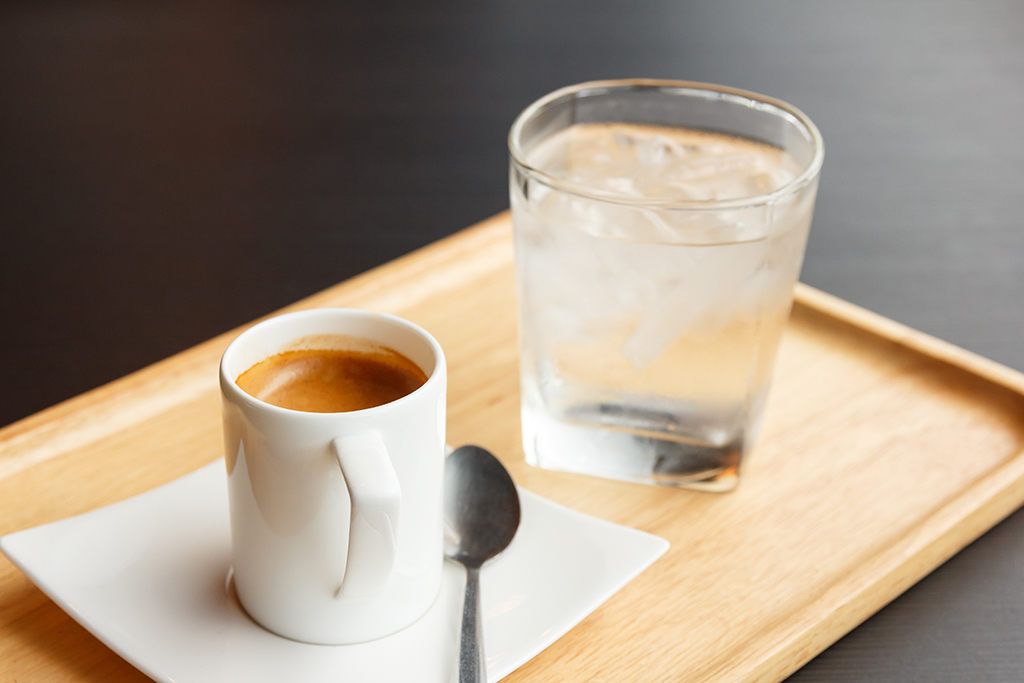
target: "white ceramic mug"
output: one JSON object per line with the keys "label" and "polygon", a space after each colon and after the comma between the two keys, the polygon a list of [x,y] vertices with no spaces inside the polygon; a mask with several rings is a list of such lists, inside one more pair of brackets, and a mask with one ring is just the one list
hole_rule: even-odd
{"label": "white ceramic mug", "polygon": [[[286,314],[263,322],[242,333],[226,349],[220,366],[233,550],[233,577],[239,601],[251,617],[272,632],[300,641],[324,644],[356,643],[382,637],[412,624],[430,608],[440,591],[443,560],[443,480],[445,429],[446,365],[439,343],[419,326],[390,315],[350,309],[319,309]],[[240,390],[235,381],[246,370],[309,336],[341,334],[369,339],[404,354],[425,372],[428,382],[407,396],[377,407],[352,412],[316,413],[285,409],[261,401]]]}

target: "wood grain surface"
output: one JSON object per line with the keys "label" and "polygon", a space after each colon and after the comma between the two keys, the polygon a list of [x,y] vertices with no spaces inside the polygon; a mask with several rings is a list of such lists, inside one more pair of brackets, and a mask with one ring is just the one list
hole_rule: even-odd
{"label": "wood grain surface", "polygon": [[[510,681],[780,681],[1020,505],[1024,496],[1024,375],[802,285],[782,344],[763,432],[734,493],[713,494],[638,485],[539,470],[525,465],[520,444],[515,305],[510,221],[505,214],[299,302],[286,310],[322,306],[351,306],[400,314],[425,327],[438,338],[449,360],[448,441],[480,444],[498,453],[520,485],[574,509],[662,536],[673,544],[668,553],[560,640],[510,676]],[[222,455],[216,369],[220,355],[239,329],[0,430],[0,535],[80,513],[162,485]],[[69,618],[5,559],[0,561],[0,680],[36,681],[146,680]]]}

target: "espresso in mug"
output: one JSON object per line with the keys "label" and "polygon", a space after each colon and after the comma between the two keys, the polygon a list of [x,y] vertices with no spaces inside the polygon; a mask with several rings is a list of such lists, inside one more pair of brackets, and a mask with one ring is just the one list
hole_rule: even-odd
{"label": "espresso in mug", "polygon": [[237,385],[248,394],[269,404],[292,410],[323,413],[347,412],[377,407],[404,397],[422,386],[428,378],[419,366],[402,354],[390,348],[362,339],[340,336],[321,336],[299,342],[292,348],[265,359],[241,374],[236,381]]}

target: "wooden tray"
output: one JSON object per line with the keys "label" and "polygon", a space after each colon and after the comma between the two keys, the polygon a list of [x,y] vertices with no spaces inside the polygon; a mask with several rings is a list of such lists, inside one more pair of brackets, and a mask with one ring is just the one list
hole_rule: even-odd
{"label": "wooden tray", "polygon": [[[482,444],[500,455],[519,484],[544,496],[587,513],[664,536],[673,544],[669,553],[546,651],[506,679],[512,681],[777,681],[784,678],[1023,503],[1024,490],[1024,376],[803,285],[783,341],[763,432],[735,493],[711,494],[643,486],[538,470],[523,463],[519,429],[516,331],[510,222],[505,214],[289,307],[352,306],[396,313],[421,324],[439,339],[449,359],[449,442]],[[0,534],[63,518],[151,489],[220,457],[222,445],[216,366],[235,331],[0,430]],[[148,680],[80,628],[3,558],[0,562],[0,679],[96,681]]]}

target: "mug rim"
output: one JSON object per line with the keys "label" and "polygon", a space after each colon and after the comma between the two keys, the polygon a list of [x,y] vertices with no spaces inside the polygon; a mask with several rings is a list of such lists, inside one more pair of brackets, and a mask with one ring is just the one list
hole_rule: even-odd
{"label": "mug rim", "polygon": [[[415,396],[441,382],[446,371],[446,361],[441,346],[431,334],[417,324],[393,314],[354,308],[336,307],[327,307],[301,310],[276,315],[256,323],[243,331],[230,342],[223,353],[219,365],[219,381],[222,395],[253,409],[281,416],[301,416],[305,419],[322,420],[336,419],[339,415],[369,416],[385,412],[414,399]],[[243,390],[229,377],[227,366],[238,349],[249,337],[258,334],[259,330],[270,323],[283,324],[285,320],[308,317],[330,316],[342,318],[363,318],[381,320],[412,331],[429,346],[434,356],[434,367],[424,384],[402,397],[374,407],[351,411],[319,412],[296,410],[275,405],[254,397]]]}

